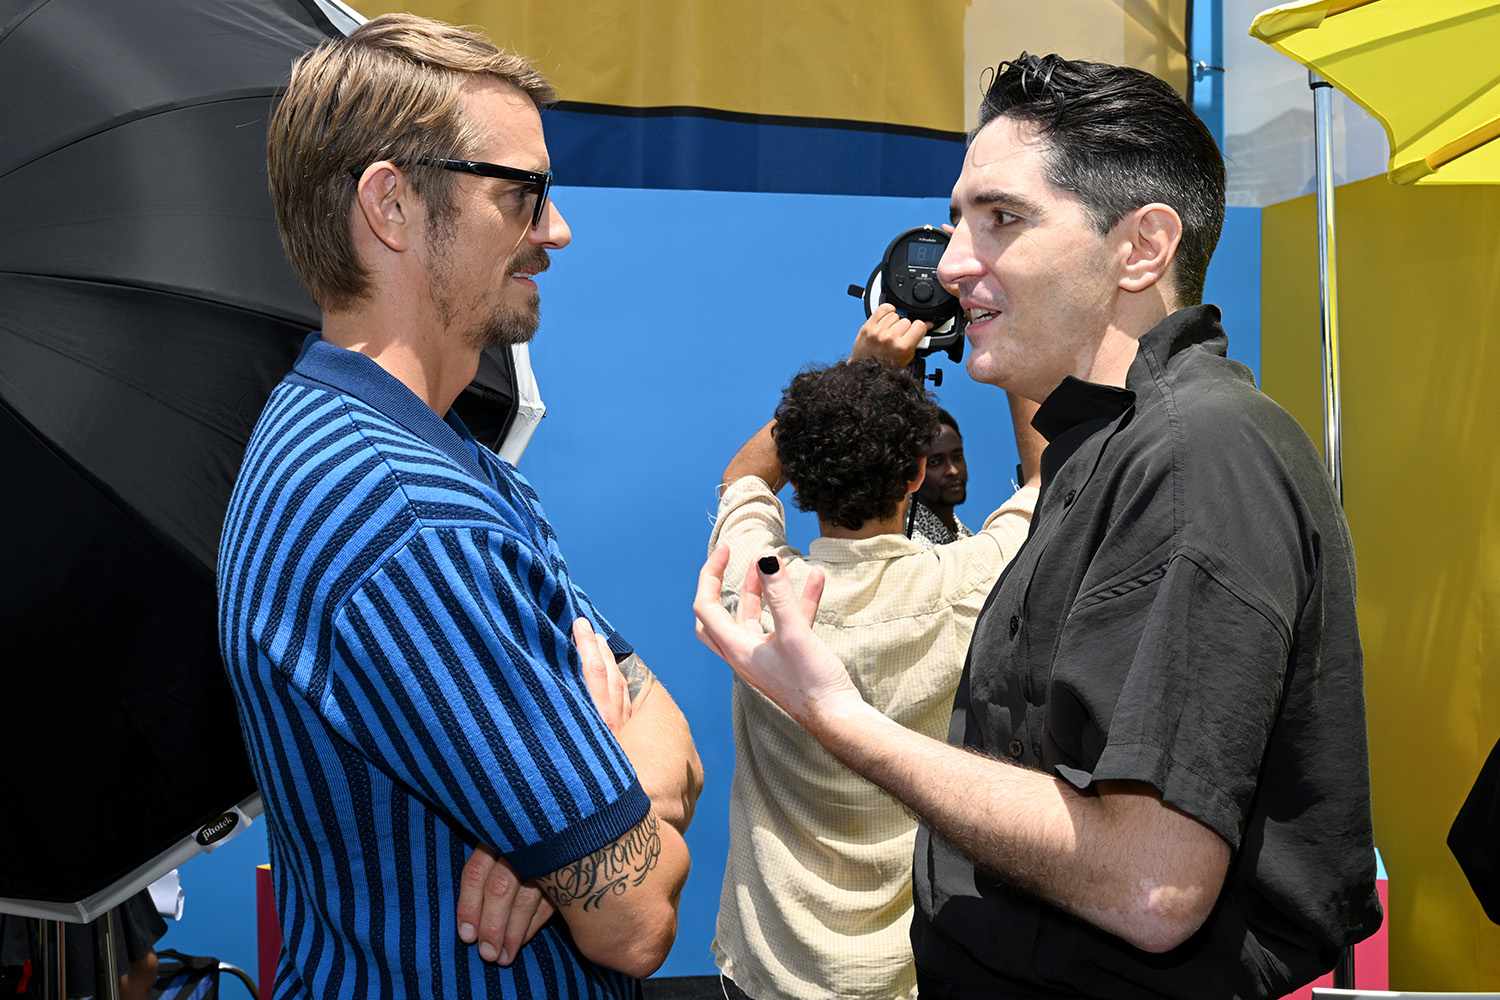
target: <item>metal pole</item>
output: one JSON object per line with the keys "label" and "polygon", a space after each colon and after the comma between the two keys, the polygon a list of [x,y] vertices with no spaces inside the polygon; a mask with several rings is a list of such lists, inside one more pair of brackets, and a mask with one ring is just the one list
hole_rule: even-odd
{"label": "metal pole", "polygon": [[95,1000],[120,1000],[120,981],[115,959],[117,936],[114,910],[110,910],[96,921],[94,927],[95,961]]}
{"label": "metal pole", "polygon": [[1309,84],[1314,94],[1314,107],[1322,345],[1325,457],[1328,470],[1341,506],[1343,502],[1341,443],[1341,412],[1336,253],[1334,173],[1332,147],[1332,86],[1315,73],[1309,72]]}
{"label": "metal pole", "polygon": [[36,986],[38,995],[45,1000],[66,1000],[67,993],[66,980],[66,927],[61,921],[41,920],[37,926],[39,940],[37,973],[38,979]]}
{"label": "metal pole", "polygon": [[[1341,438],[1340,358],[1339,352],[1334,173],[1332,142],[1332,86],[1315,73],[1309,71],[1309,83],[1314,99],[1315,156],[1316,169],[1322,347],[1322,387],[1324,408],[1325,461],[1339,504],[1343,505]],[[1333,971],[1333,986],[1339,989],[1355,989],[1355,959],[1353,945],[1344,949]]]}

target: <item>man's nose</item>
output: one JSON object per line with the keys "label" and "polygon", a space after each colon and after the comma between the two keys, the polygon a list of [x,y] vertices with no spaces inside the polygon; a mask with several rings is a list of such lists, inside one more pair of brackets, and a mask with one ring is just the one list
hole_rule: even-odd
{"label": "man's nose", "polygon": [[528,240],[533,244],[555,250],[562,249],[571,243],[572,238],[571,229],[554,199],[549,198],[548,203],[537,226],[533,227],[528,234]]}
{"label": "man's nose", "polygon": [[950,240],[938,265],[938,276],[941,283],[951,294],[961,295],[959,284],[965,279],[978,275],[983,269],[975,257],[970,231],[966,223],[961,220],[950,235]]}

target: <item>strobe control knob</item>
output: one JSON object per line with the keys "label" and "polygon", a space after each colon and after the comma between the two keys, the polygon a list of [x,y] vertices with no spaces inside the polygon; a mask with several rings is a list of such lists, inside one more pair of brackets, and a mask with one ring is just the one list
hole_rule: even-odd
{"label": "strobe control knob", "polygon": [[912,296],[915,301],[921,303],[927,303],[933,300],[934,292],[934,287],[931,281],[925,278],[920,278],[913,283],[912,290]]}

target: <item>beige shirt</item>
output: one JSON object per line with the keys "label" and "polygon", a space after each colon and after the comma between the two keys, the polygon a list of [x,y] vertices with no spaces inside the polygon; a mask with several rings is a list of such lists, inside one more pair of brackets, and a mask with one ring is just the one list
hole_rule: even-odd
{"label": "beige shirt", "polygon": [[[840,764],[768,699],[735,680],[732,709],[736,759],[730,802],[730,845],[713,948],[720,970],[755,1000],[845,998],[884,1000],[914,996],[917,990],[909,934],[915,821],[894,799]],[[723,592],[726,606],[736,608],[739,587],[752,560],[774,550],[799,588],[813,566],[823,569],[827,581],[814,629],[846,665],[866,701],[899,723],[938,739],[946,739],[953,698],[976,619],[989,592],[1026,537],[1037,490],[1024,487],[988,518],[976,536],[931,549],[895,533],[857,540],[816,538],[806,558],[786,543],[784,508],[762,480],[747,476],[727,486],[709,548],[725,542],[732,549]]]}

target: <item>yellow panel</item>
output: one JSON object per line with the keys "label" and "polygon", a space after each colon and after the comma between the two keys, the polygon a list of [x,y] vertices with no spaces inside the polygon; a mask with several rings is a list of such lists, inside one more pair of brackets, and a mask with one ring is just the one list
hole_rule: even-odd
{"label": "yellow panel", "polygon": [[[1500,191],[1492,187],[1398,187],[1378,177],[1338,189],[1346,502],[1358,556],[1360,621],[1365,651],[1376,836],[1391,878],[1391,986],[1393,990],[1500,990],[1500,929],[1487,920],[1446,846],[1447,830],[1500,729],[1500,463],[1494,441],[1500,418]],[[1312,197],[1263,210],[1262,382],[1302,423],[1314,441],[1322,442],[1315,217]]]}
{"label": "yellow panel", "polygon": [[371,0],[358,6],[368,16],[400,10],[483,27],[497,43],[534,59],[565,100],[637,107],[691,106],[743,113],[888,123],[954,132],[964,132],[962,60],[964,0],[898,0],[859,3],[798,0],[631,0]]}
{"label": "yellow panel", "polygon": [[981,71],[1024,50],[1131,65],[1153,72],[1182,90],[1186,85],[1185,0],[820,0],[370,0],[358,6],[368,17],[398,9],[485,28],[496,42],[534,59],[566,100],[636,107],[692,106],[742,113],[886,123],[955,132],[966,131],[976,119]]}

